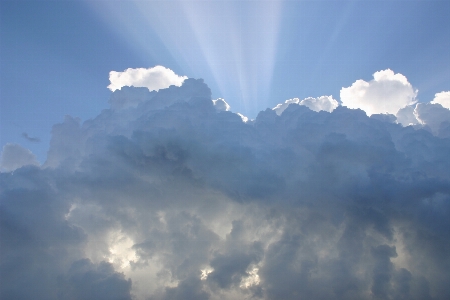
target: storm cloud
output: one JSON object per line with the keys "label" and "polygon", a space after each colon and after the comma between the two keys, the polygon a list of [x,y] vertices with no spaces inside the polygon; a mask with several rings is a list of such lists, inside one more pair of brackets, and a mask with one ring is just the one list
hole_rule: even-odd
{"label": "storm cloud", "polygon": [[[83,122],[68,115],[62,124],[54,124],[47,162],[42,166],[18,164],[13,172],[0,173],[0,218],[1,226],[0,279],[0,298],[9,299],[373,299],[449,299],[450,289],[450,139],[432,130],[398,124],[394,115],[381,115],[341,106],[331,97],[284,105],[281,112],[270,109],[261,111],[252,122],[244,122],[223,99],[212,100],[210,90],[202,80],[186,79],[181,86],[172,86],[152,92],[145,88],[126,87],[111,93],[110,109],[102,111],[96,118]],[[393,114],[413,101],[416,92],[395,74],[391,83],[407,94],[392,110]],[[385,84],[386,74],[367,86],[367,93],[372,93],[371,85]],[[28,151],[22,160],[34,161]],[[419,114],[424,117],[427,113],[419,106]]]}

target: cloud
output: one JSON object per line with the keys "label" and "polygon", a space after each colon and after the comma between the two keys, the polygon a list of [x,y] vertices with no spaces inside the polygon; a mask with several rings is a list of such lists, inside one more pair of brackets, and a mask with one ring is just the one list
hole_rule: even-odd
{"label": "cloud", "polygon": [[110,299],[131,300],[132,298],[130,292],[132,284],[130,280],[125,280],[123,274],[116,272],[111,264],[106,262],[102,262],[96,266],[88,259],[81,259],[72,264],[67,274],[58,278],[59,287],[58,296],[61,299],[83,299],[90,300],[103,299],[107,300]]}
{"label": "cloud", "polygon": [[[180,87],[174,86],[154,92],[137,88],[126,88],[112,93],[112,98],[123,97],[95,118],[82,123],[79,119],[67,116],[63,123],[54,125],[47,162],[41,167],[31,165],[0,174],[0,235],[2,247],[0,254],[0,299],[91,299],[252,299],[448,299],[450,295],[449,280],[450,175],[449,140],[428,132],[396,124],[390,115],[368,117],[365,111],[339,106],[330,112],[312,110],[304,105],[286,105],[281,113],[273,109],[262,110],[252,122],[244,122],[239,114],[219,108],[220,101],[213,102],[209,88],[202,80],[186,79]],[[435,110],[447,110],[437,103],[414,106],[422,123]]]}
{"label": "cloud", "polygon": [[287,100],[283,103],[278,104],[272,109],[278,114],[276,115],[281,115],[286,108],[291,104],[299,104],[300,101],[299,98],[292,98],[294,99],[289,99]]}
{"label": "cloud", "polygon": [[450,110],[446,109],[441,104],[432,102],[428,103],[418,103],[415,105],[411,105],[399,110],[396,117],[398,122],[404,126],[412,125],[417,129],[421,128],[429,131],[436,136],[444,138],[450,137]]}
{"label": "cloud", "polygon": [[277,115],[281,115],[288,105],[293,104],[303,105],[307,107],[316,112],[320,111],[324,111],[331,112],[339,106],[338,102],[330,96],[322,96],[317,98],[310,97],[300,100],[297,98],[290,99],[285,101],[284,103],[280,104],[273,108],[277,114]]}
{"label": "cloud", "polygon": [[450,91],[443,92],[437,93],[436,92],[435,97],[431,102],[433,104],[438,104],[442,105],[442,107],[449,109],[450,109]]}
{"label": "cloud", "polygon": [[30,137],[27,133],[23,132],[25,133],[22,133],[22,137],[29,141],[29,142],[38,143],[40,142],[40,139],[35,137]]}
{"label": "cloud", "polygon": [[9,171],[13,171],[21,167],[28,165],[39,165],[36,156],[29,150],[17,144],[11,144],[9,143],[4,146],[1,154],[0,165],[2,170]]}
{"label": "cloud", "polygon": [[129,68],[122,72],[112,71],[109,74],[110,85],[108,87],[112,92],[125,86],[145,87],[152,91],[167,88],[171,85],[180,86],[187,77],[185,76],[180,76],[176,74],[171,70],[162,66],[156,66],[152,68]]}
{"label": "cloud", "polygon": [[385,113],[396,114],[401,109],[416,102],[417,90],[414,89],[405,76],[399,73],[394,73],[391,69],[387,69],[373,73],[373,80],[367,82],[363,80],[357,80],[349,87],[345,87],[341,89],[340,94],[342,105],[352,109],[363,109],[368,115]]}
{"label": "cloud", "polygon": [[224,99],[220,98],[219,98],[215,100],[212,100],[215,107],[218,111],[228,111],[230,110],[230,106],[229,105]]}
{"label": "cloud", "polygon": [[309,97],[299,102],[300,105],[304,105],[311,109],[312,110],[317,112],[319,111],[323,111],[332,112],[339,105],[337,101],[330,96],[322,96],[317,98]]}
{"label": "cloud", "polygon": [[396,115],[397,121],[398,123],[404,125],[402,126],[416,125],[420,123],[416,116],[418,114],[415,111],[416,105],[409,105],[399,110]]}
{"label": "cloud", "polygon": [[449,125],[450,127],[450,110],[442,107],[440,104],[424,103],[418,103],[415,108],[414,113],[416,117],[420,124],[430,129],[432,133],[438,136],[446,137],[443,132],[448,130]]}
{"label": "cloud", "polygon": [[113,92],[109,100],[112,109],[126,109],[132,107],[137,107],[140,103],[148,101],[155,95],[152,93],[146,87],[142,87],[136,88],[128,86],[124,86],[120,89],[118,89]]}
{"label": "cloud", "polygon": [[240,113],[236,113],[242,120],[244,123],[251,121],[249,119],[249,118],[244,115]]}

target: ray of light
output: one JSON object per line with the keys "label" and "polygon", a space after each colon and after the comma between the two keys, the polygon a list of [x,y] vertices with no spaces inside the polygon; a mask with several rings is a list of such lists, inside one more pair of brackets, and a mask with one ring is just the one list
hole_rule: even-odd
{"label": "ray of light", "polygon": [[[226,98],[231,104],[233,110],[240,110],[245,114],[257,111],[266,106],[267,99],[269,94],[275,60],[281,16],[282,1],[221,1],[207,2],[203,1],[157,2],[136,1],[123,3],[106,2],[90,4],[112,30],[142,57],[170,56],[187,74],[180,74],[192,77],[213,78],[214,84],[208,81],[208,85],[217,85],[219,92],[217,96]],[[167,53],[154,53],[155,45],[151,45],[148,36],[152,34],[156,35]]]}
{"label": "ray of light", "polygon": [[183,3],[183,8],[188,20],[217,83],[224,94],[231,88],[240,99],[240,110],[247,112],[254,111],[266,103],[272,78],[276,52],[281,14],[282,1],[269,1],[257,2],[240,1],[236,2],[216,2],[205,5],[199,2],[191,3]]}

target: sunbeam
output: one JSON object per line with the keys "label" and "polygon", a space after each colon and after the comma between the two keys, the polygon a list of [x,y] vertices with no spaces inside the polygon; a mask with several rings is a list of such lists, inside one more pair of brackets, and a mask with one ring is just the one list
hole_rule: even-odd
{"label": "sunbeam", "polygon": [[216,2],[194,1],[181,1],[176,3],[148,2],[137,1],[122,4],[118,6],[108,2],[100,4],[94,1],[91,5],[118,36],[126,37],[126,42],[142,56],[154,57],[151,45],[146,44],[149,34],[156,34],[173,59],[184,72],[192,77],[199,77],[205,74],[212,74],[213,81],[210,85],[219,87],[213,92],[216,97],[224,98],[243,114],[253,114],[262,106],[268,106],[270,92],[276,56],[283,1],[220,1]]}

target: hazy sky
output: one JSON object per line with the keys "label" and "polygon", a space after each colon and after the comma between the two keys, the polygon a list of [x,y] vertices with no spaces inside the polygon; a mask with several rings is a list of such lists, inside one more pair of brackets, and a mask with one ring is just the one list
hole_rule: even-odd
{"label": "hazy sky", "polygon": [[41,1],[0,1],[0,299],[149,299],[153,300],[226,299],[450,299],[450,1]]}

